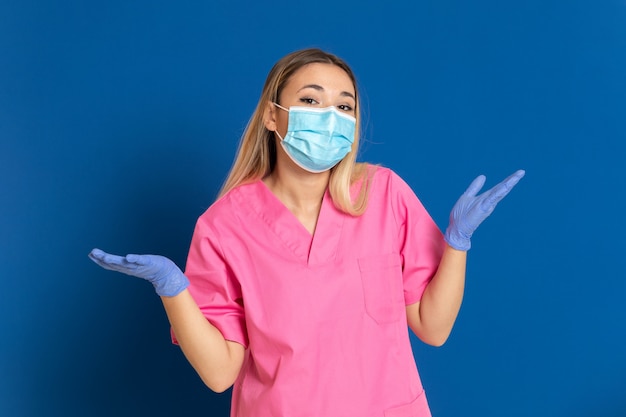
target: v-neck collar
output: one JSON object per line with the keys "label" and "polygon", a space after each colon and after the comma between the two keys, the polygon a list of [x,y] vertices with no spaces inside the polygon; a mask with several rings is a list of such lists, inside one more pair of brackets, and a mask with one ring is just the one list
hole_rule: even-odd
{"label": "v-neck collar", "polygon": [[249,206],[281,242],[301,261],[310,266],[319,265],[333,262],[336,255],[345,216],[334,207],[328,188],[324,194],[314,234],[312,235],[289,209],[277,198],[261,179],[244,187],[250,189],[251,196],[246,192],[235,193],[240,201],[238,203]]}

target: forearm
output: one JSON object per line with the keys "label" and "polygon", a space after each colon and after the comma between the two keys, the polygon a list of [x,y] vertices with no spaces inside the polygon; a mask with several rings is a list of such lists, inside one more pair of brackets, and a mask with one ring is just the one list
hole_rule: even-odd
{"label": "forearm", "polygon": [[435,275],[426,288],[421,301],[407,308],[407,316],[410,327],[419,338],[426,343],[437,346],[442,345],[448,338],[459,312],[463,297],[464,290],[467,252],[458,250],[446,245],[439,267]]}
{"label": "forearm", "polygon": [[161,297],[164,306],[173,331],[179,344],[187,359],[207,386],[217,392],[221,392],[230,387],[236,378],[242,365],[244,353],[244,347],[238,343],[225,340],[221,332],[204,317],[187,289],[176,296],[172,297]]}

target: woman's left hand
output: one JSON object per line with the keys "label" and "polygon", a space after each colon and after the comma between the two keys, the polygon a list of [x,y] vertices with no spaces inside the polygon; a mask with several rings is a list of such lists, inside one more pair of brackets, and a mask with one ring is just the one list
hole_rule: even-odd
{"label": "woman's left hand", "polygon": [[518,170],[503,181],[489,190],[477,196],[477,194],[485,183],[486,178],[483,174],[476,178],[462,195],[454,206],[450,215],[450,222],[445,234],[445,239],[448,244],[455,249],[463,251],[467,251],[471,246],[471,238],[473,233],[476,229],[493,211],[500,200],[506,196],[525,174],[525,170]]}

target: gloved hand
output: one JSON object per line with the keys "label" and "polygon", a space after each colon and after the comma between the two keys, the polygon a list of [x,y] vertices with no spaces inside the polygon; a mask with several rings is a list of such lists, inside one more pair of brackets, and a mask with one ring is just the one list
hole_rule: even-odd
{"label": "gloved hand", "polygon": [[93,249],[88,256],[92,260],[102,268],[119,272],[144,279],[152,283],[158,295],[170,297],[177,295],[190,285],[188,279],[176,265],[169,259],[165,257],[157,255],[142,255],[130,254],[124,257],[106,253],[99,249]]}
{"label": "gloved hand", "polygon": [[450,216],[450,222],[445,234],[445,240],[452,247],[458,250],[467,251],[471,246],[471,236],[476,229],[493,211],[500,200],[506,196],[525,174],[525,170],[518,170],[503,181],[489,190],[477,196],[477,194],[485,183],[486,178],[483,174],[476,178],[458,200],[452,210]]}

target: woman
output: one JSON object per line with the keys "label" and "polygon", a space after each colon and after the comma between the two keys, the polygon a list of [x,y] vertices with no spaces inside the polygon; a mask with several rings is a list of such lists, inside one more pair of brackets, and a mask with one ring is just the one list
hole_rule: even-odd
{"label": "woman", "polygon": [[479,176],[455,204],[446,233],[442,234],[408,185],[390,169],[355,162],[358,145],[359,103],[355,77],[346,63],[337,57],[317,49],[306,49],[286,55],[270,70],[259,103],[244,134],[236,160],[217,201],[197,220],[184,275],[169,259],[154,255],[115,256],[94,249],[89,256],[100,266],[150,280],[161,297],[170,322],[173,338],[207,386],[219,393],[234,385],[231,416],[321,416],[325,417],[430,416],[430,412],[413,357],[407,326],[425,343],[438,346],[444,343],[451,331],[463,298],[466,258],[473,232],[525,173],[520,170],[487,192],[477,195],[486,178]]}

